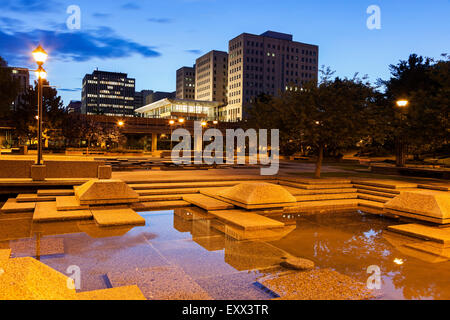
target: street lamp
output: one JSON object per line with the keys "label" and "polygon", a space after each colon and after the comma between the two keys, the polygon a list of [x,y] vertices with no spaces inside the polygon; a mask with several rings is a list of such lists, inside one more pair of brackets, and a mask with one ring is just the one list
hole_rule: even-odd
{"label": "street lamp", "polygon": [[175,124],[175,120],[171,119],[170,121],[169,119],[170,129],[170,150],[172,150],[172,135],[173,127],[171,127]]}
{"label": "street lamp", "polygon": [[[404,167],[406,162],[405,155],[405,144],[403,140],[403,137],[398,137],[397,135],[397,139],[396,162],[396,166],[400,167]],[[403,124],[404,118],[403,109],[409,105],[409,101],[405,99],[400,99],[396,101],[396,105],[400,108],[400,121],[403,128]]]}
{"label": "street lamp", "polygon": [[119,127],[123,127],[124,126],[124,122],[121,120],[119,120],[117,124],[118,124]]}
{"label": "street lamp", "polygon": [[38,79],[38,138],[38,150],[37,165],[41,165],[42,157],[42,120],[43,112],[42,101],[43,97],[42,90],[42,80],[46,78],[47,74],[42,66],[47,59],[48,55],[46,51],[41,47],[43,46],[39,45],[32,53],[33,57],[37,64],[38,68],[35,73]]}
{"label": "street lamp", "polygon": [[401,100],[397,100],[396,103],[398,107],[404,107],[408,106],[409,102],[408,100],[402,99]]}

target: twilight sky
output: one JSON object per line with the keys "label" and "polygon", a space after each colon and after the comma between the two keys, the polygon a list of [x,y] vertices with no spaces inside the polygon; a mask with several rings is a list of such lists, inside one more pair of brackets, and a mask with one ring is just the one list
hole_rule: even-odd
{"label": "twilight sky", "polygon": [[[352,76],[356,72],[368,75],[371,81],[389,76],[388,65],[405,59],[412,53],[438,58],[443,53],[450,53],[450,0],[341,0],[270,0],[111,0],[0,0],[0,55],[8,61],[8,65],[35,68],[30,53],[40,42],[49,54],[49,59],[45,65],[50,83],[57,87],[66,104],[71,100],[81,100],[81,82],[84,75],[92,72],[97,66],[101,70],[123,72],[136,79],[136,90],[149,89],[164,91],[175,91],[175,70],[182,66],[191,66],[197,57],[213,49],[227,51],[229,40],[243,32],[258,34],[270,30],[294,34],[294,40],[319,45],[319,65],[330,66],[340,76]],[[66,11],[71,4],[81,8],[81,29],[69,30],[65,22],[70,15]],[[370,5],[378,5],[381,10],[381,29],[368,30],[366,22],[370,15],[366,11]]]}

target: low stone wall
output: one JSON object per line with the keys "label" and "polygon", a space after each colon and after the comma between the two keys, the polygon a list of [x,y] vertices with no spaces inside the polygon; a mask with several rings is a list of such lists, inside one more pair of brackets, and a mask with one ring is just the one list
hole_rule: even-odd
{"label": "low stone wall", "polygon": [[31,167],[35,161],[31,160],[0,160],[0,178],[30,178],[31,174]]}
{"label": "low stone wall", "polygon": [[450,170],[440,169],[442,170],[436,169],[419,168],[403,167],[385,166],[379,165],[371,165],[371,172],[380,174],[397,175],[433,178],[450,180]]}
{"label": "low stone wall", "polygon": [[46,178],[98,178],[98,167],[106,165],[104,161],[67,161],[49,160],[43,162],[46,167]]}

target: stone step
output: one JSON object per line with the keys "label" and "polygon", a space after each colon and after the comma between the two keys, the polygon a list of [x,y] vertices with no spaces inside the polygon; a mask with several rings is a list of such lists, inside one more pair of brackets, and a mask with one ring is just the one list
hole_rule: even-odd
{"label": "stone step", "polygon": [[90,210],[76,210],[58,211],[56,206],[56,202],[38,202],[34,211],[33,218],[33,222],[43,222],[56,221],[77,220],[88,219],[92,218],[92,214]]}
{"label": "stone step", "polygon": [[63,274],[53,269],[41,262],[31,257],[26,257],[22,258],[10,258],[4,268],[4,272],[0,277],[0,300],[69,300],[74,298],[75,293],[75,289],[69,289],[68,283],[73,284],[73,281]]}
{"label": "stone step", "polygon": [[373,201],[369,200],[359,199],[358,204],[359,202],[359,206],[372,208],[377,209],[378,209],[382,210],[384,207],[384,203]]}
{"label": "stone step", "polygon": [[183,207],[188,207],[192,205],[189,202],[181,200],[176,200],[178,201],[155,201],[145,202],[133,203],[131,206],[132,209],[139,211],[151,211],[165,209],[173,209]]}
{"label": "stone step", "polygon": [[323,179],[303,178],[288,178],[283,177],[279,178],[279,181],[292,182],[302,184],[312,185],[329,184],[352,184],[351,179],[343,178],[329,178]]}
{"label": "stone step", "polygon": [[349,188],[353,188],[353,184],[324,184],[326,183],[320,184],[302,184],[294,182],[284,181],[280,181],[279,184],[293,187],[303,189],[317,190],[320,189],[338,189]]}
{"label": "stone step", "polygon": [[6,202],[2,207],[0,211],[2,213],[15,213],[34,212],[36,202],[18,202],[14,199],[10,198]]}
{"label": "stone step", "polygon": [[374,201],[382,203],[385,203],[389,201],[390,199],[390,198],[378,196],[365,194],[358,194],[358,199],[361,199]]}
{"label": "stone step", "polygon": [[35,202],[50,201],[54,201],[56,200],[56,196],[39,196],[36,194],[20,194],[16,197],[16,201],[19,202]]}
{"label": "stone step", "polygon": [[332,194],[352,193],[356,193],[357,189],[353,188],[333,189],[312,189],[314,190],[308,189],[301,189],[293,187],[287,186],[282,186],[287,190],[294,196],[301,195],[311,195]]}
{"label": "stone step", "polygon": [[199,193],[201,188],[184,188],[180,189],[162,189],[142,190],[136,190],[140,197],[142,196],[153,195],[158,195],[179,194],[186,194]]}
{"label": "stone step", "polygon": [[363,189],[357,189],[358,193],[361,194],[365,194],[377,196],[388,198],[393,198],[398,195],[395,194],[382,192],[369,190]]}
{"label": "stone step", "polygon": [[216,187],[229,186],[233,186],[240,183],[240,181],[215,181],[213,182],[183,182],[179,183],[175,182],[171,183],[157,183],[135,184],[130,184],[129,186],[136,190],[159,189],[175,189],[186,188],[209,187]]}
{"label": "stone step", "polygon": [[152,195],[140,196],[139,199],[142,202],[161,201],[168,201],[183,200],[183,194],[170,194],[168,195]]}
{"label": "stone step", "polygon": [[348,199],[357,199],[358,197],[357,193],[340,193],[338,194],[329,194],[309,195],[296,195],[295,197],[298,202],[307,201],[316,201],[327,200]]}
{"label": "stone step", "polygon": [[212,215],[221,221],[231,224],[239,228],[246,230],[258,230],[278,228],[284,228],[284,223],[250,212],[242,210],[227,210],[225,211],[209,211],[208,213]]}
{"label": "stone step", "polygon": [[333,211],[348,210],[357,210],[359,203],[360,199],[341,199],[337,200],[312,201],[298,202],[295,206],[289,207],[285,207],[283,210],[284,213],[313,213]]}
{"label": "stone step", "polygon": [[364,185],[356,184],[354,184],[354,188],[361,190],[361,189],[374,191],[386,193],[390,193],[396,195],[400,194],[400,191],[395,189],[387,188],[376,187]]}
{"label": "stone step", "polygon": [[146,299],[139,287],[135,285],[128,286],[124,286],[98,290],[82,292],[76,293],[74,299],[79,300],[87,300],[85,301],[99,300],[146,300]]}
{"label": "stone step", "polygon": [[38,190],[37,193],[38,196],[73,196],[74,194],[74,190],[66,189],[41,189],[43,190]]}
{"label": "stone step", "polygon": [[110,226],[127,225],[145,225],[145,219],[138,214],[133,210],[129,208],[119,208],[115,209],[91,209],[92,214],[97,224],[102,227]]}
{"label": "stone step", "polygon": [[434,190],[439,191],[450,191],[450,185],[434,185],[420,184],[419,183],[418,188]]}
{"label": "stone step", "polygon": [[81,205],[75,196],[60,196],[56,197],[56,207],[58,211],[77,210],[85,210],[89,209],[89,205]]}
{"label": "stone step", "polygon": [[216,199],[202,194],[193,194],[189,195],[184,195],[182,199],[192,204],[201,208],[209,211],[212,210],[221,210],[230,209],[234,207],[232,204],[222,201]]}
{"label": "stone step", "polygon": [[388,230],[405,235],[415,237],[421,239],[433,241],[439,243],[446,245],[450,245],[450,228],[434,227],[417,224],[405,224],[403,225],[388,226]]}
{"label": "stone step", "polygon": [[2,269],[9,260],[10,258],[11,253],[11,249],[0,249],[0,269]]}
{"label": "stone step", "polygon": [[413,183],[401,181],[391,180],[363,180],[355,179],[351,182],[358,185],[363,185],[377,187],[381,188],[394,189],[415,188],[417,188],[417,183]]}

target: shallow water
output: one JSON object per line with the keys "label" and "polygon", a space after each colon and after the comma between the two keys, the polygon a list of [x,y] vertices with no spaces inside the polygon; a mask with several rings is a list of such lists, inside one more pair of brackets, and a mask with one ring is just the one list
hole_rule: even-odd
{"label": "shallow water", "polygon": [[110,288],[112,279],[119,274],[125,275],[155,267],[178,267],[214,299],[269,299],[274,296],[255,285],[255,280],[265,272],[269,274],[287,252],[293,255],[313,260],[317,266],[331,268],[365,283],[370,275],[366,269],[373,264],[380,268],[382,281],[381,290],[385,299],[450,299],[450,262],[431,263],[436,258],[410,250],[405,250],[404,244],[425,242],[395,235],[384,231],[396,221],[357,212],[313,215],[300,217],[279,215],[273,217],[296,225],[295,229],[280,239],[267,241],[262,239],[238,241],[222,234],[223,225],[216,220],[190,217],[187,213],[190,209],[177,209],[185,212],[164,211],[141,213],[146,219],[146,225],[141,227],[98,228],[93,221],[79,221],[59,223],[31,224],[31,215],[5,215],[0,218],[0,248],[12,248],[12,257],[33,256],[62,273],[70,275],[67,271],[70,266],[78,266],[81,271],[81,291]]}

